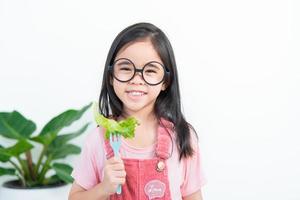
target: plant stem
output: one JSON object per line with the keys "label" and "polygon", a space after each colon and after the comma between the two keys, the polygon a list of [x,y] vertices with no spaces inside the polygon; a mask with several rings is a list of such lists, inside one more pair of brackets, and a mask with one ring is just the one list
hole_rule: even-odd
{"label": "plant stem", "polygon": [[26,154],[27,165],[30,173],[30,175],[32,179],[32,180],[36,180],[36,174],[34,172],[32,158],[31,151],[27,151]]}
{"label": "plant stem", "polygon": [[22,173],[21,175],[17,170],[16,175],[19,179],[21,182],[23,187],[26,187],[27,184],[25,179],[23,175],[22,177]]}
{"label": "plant stem", "polygon": [[27,178],[29,180],[31,180],[31,177],[30,176],[28,167],[25,165],[24,164],[20,157],[18,156],[16,156],[16,157],[20,164],[23,170],[24,174],[24,178],[26,179]]}
{"label": "plant stem", "polygon": [[23,175],[24,174],[20,167],[15,163],[13,161],[9,160],[9,164],[10,163],[16,168],[19,173]]}
{"label": "plant stem", "polygon": [[17,170],[16,175],[20,180],[21,181],[23,186],[26,186],[26,181],[24,177],[24,173],[18,165],[11,160],[9,160],[9,164],[10,162],[15,168]]}
{"label": "plant stem", "polygon": [[46,161],[43,165],[43,167],[39,176],[38,180],[41,184],[42,183],[45,177],[45,175],[49,168],[49,165],[52,160],[52,156],[49,156]]}
{"label": "plant stem", "polygon": [[43,158],[45,154],[46,148],[46,146],[43,146],[43,149],[39,157],[37,164],[35,168],[35,173],[37,176],[41,163]]}

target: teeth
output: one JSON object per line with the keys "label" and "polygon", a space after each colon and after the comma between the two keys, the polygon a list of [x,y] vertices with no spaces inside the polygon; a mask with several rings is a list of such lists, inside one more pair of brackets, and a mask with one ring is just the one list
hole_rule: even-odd
{"label": "teeth", "polygon": [[142,92],[138,92],[132,91],[134,92],[129,92],[130,95],[135,96],[141,96],[145,94]]}

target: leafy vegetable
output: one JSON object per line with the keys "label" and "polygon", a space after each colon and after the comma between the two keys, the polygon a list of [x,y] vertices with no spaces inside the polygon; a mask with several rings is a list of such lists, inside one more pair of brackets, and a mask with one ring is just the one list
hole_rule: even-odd
{"label": "leafy vegetable", "polygon": [[95,101],[93,106],[94,110],[94,115],[96,123],[101,126],[105,128],[106,130],[105,134],[105,138],[108,139],[110,135],[111,134],[115,135],[118,134],[122,135],[125,138],[133,138],[134,136],[135,127],[138,125],[138,121],[133,117],[130,117],[124,120],[122,120],[118,122],[112,119],[109,119],[100,114],[98,110],[97,104]]}

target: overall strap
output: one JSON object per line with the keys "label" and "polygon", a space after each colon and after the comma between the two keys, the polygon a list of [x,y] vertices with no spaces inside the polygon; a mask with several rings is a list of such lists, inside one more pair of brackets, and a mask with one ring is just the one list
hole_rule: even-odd
{"label": "overall strap", "polygon": [[[156,152],[156,156],[161,159],[164,160],[168,159],[171,155],[173,150],[173,143],[171,134],[173,134],[173,124],[170,122],[162,118],[159,121],[159,125],[157,134],[157,141]],[[170,147],[172,147],[171,149],[170,151]]]}
{"label": "overall strap", "polygon": [[111,146],[110,147],[109,139],[106,139],[105,136],[106,129],[100,126],[99,125],[100,133],[100,137],[102,137],[104,142],[104,148],[105,152],[104,150],[106,157],[106,159],[108,159],[114,156],[113,150]]}

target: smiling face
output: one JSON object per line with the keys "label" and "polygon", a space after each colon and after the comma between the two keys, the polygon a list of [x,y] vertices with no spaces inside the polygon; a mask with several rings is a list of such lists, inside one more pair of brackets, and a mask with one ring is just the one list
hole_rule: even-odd
{"label": "smiling face", "polygon": [[[153,112],[155,102],[157,98],[161,91],[165,89],[165,86],[163,82],[157,85],[153,86],[148,85],[143,79],[141,73],[136,73],[134,77],[130,81],[126,82],[121,82],[113,78],[112,83],[115,92],[119,99],[122,101],[124,114],[128,115],[145,114],[149,114]],[[142,40],[131,43],[126,45],[120,50],[116,56],[115,60],[118,60],[120,58],[127,58],[133,62],[137,69],[141,69],[145,64],[151,61],[155,61],[161,63],[163,63],[160,58],[153,46],[150,40]]]}

